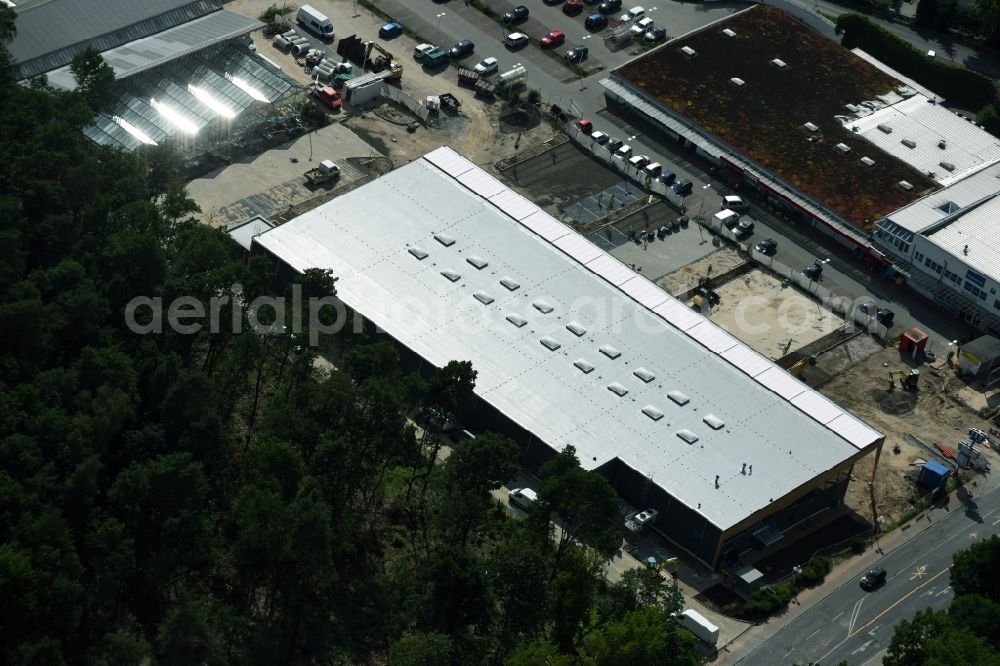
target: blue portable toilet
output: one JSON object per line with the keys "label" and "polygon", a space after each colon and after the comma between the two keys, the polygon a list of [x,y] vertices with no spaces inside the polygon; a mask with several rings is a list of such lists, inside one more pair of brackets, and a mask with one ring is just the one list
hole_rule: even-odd
{"label": "blue portable toilet", "polygon": [[918,480],[921,486],[930,489],[936,489],[944,485],[950,475],[951,469],[937,461],[932,460],[924,464],[921,470]]}

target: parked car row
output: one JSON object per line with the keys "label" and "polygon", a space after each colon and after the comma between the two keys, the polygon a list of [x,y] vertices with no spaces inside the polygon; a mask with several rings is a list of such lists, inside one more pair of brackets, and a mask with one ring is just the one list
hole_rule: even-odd
{"label": "parked car row", "polygon": [[612,158],[621,160],[636,170],[637,174],[641,172],[651,178],[656,178],[678,196],[685,196],[691,193],[693,189],[693,183],[687,179],[677,179],[676,173],[670,170],[665,170],[661,164],[653,161],[646,155],[633,155],[633,149],[621,139],[611,137],[603,131],[594,130],[592,122],[585,118],[577,121],[576,126],[579,132],[589,135],[592,141],[605,147],[611,154]]}

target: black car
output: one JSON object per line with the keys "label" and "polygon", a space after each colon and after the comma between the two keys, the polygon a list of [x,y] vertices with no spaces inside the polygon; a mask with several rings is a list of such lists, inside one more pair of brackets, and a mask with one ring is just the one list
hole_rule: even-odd
{"label": "black car", "polygon": [[657,26],[648,31],[643,38],[648,42],[654,42],[659,41],[666,38],[666,28]]}
{"label": "black car", "polygon": [[878,322],[883,324],[888,328],[892,326],[894,319],[894,313],[891,309],[885,308],[879,308],[872,302],[866,302],[858,305],[857,310],[861,313],[870,317],[874,316]]}
{"label": "black car", "polygon": [[596,14],[592,14],[585,19],[585,28],[591,31],[596,31],[605,28],[608,24],[608,19],[606,15],[597,13]]}
{"label": "black car", "polygon": [[777,242],[773,239],[768,238],[758,243],[755,247],[756,251],[768,256],[773,256],[777,250]]}
{"label": "black car", "polygon": [[470,40],[462,40],[452,47],[449,54],[452,58],[463,58],[473,53],[474,49],[474,43]]}
{"label": "black car", "polygon": [[521,22],[527,19],[529,15],[529,10],[526,6],[520,5],[504,13],[502,17],[503,22],[512,24]]}
{"label": "black car", "polygon": [[693,184],[690,180],[684,179],[674,183],[672,190],[676,195],[683,196],[690,194],[693,188]]}
{"label": "black car", "polygon": [[570,62],[575,63],[580,63],[588,57],[589,51],[587,47],[583,46],[578,46],[565,53],[565,59]]}
{"label": "black car", "polygon": [[606,0],[598,6],[598,11],[603,14],[610,14],[619,11],[621,8],[622,4],[621,0]]}
{"label": "black car", "polygon": [[817,262],[807,267],[803,270],[803,274],[812,281],[817,281],[821,279],[822,271],[822,264],[817,261]]}
{"label": "black car", "polygon": [[860,584],[863,589],[870,591],[882,585],[886,582],[886,578],[887,574],[885,570],[880,567],[875,567],[866,573],[860,580]]}

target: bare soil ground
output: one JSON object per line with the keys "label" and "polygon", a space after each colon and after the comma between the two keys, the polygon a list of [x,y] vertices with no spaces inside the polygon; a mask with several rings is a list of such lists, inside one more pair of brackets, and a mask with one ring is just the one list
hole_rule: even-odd
{"label": "bare soil ground", "polygon": [[[904,477],[916,461],[933,458],[935,452],[915,443],[905,434],[910,433],[931,447],[938,442],[955,448],[972,427],[986,430],[988,426],[976,413],[954,399],[956,392],[965,384],[949,371],[922,365],[918,392],[912,393],[901,389],[897,379],[895,391],[889,391],[889,371],[909,372],[913,365],[908,356],[891,347],[865,355],[860,341],[871,340],[863,334],[847,345],[854,345],[854,364],[839,370],[833,378],[816,388],[886,435],[874,490],[877,515],[884,515],[891,522],[905,512],[920,495],[913,483]],[[874,517],[868,485],[871,478],[874,456],[870,456],[856,465],[847,496],[848,505],[871,521]],[[833,358],[834,363],[842,364],[842,359]],[[805,380],[811,384],[807,370]],[[996,456],[991,450],[984,455]],[[893,451],[898,445],[899,453]]]}
{"label": "bare soil ground", "polygon": [[775,360],[843,326],[843,320],[793,288],[783,287],[781,281],[756,269],[715,288],[722,301],[708,314],[712,320],[759,352]]}
{"label": "bare soil ground", "polygon": [[697,261],[691,263],[676,271],[657,280],[655,283],[670,294],[679,294],[697,286],[700,278],[722,274],[743,262],[742,258],[733,250],[723,247]]}

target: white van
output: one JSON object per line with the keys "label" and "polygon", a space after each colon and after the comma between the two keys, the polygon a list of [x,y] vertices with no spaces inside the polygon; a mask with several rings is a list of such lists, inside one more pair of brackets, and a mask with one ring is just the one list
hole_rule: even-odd
{"label": "white van", "polygon": [[656,162],[652,162],[644,167],[645,174],[653,178],[658,177],[662,171],[662,165]]}
{"label": "white van", "polygon": [[334,29],[328,17],[309,5],[303,5],[298,11],[296,19],[298,23],[311,32],[328,41],[333,40],[334,36]]}
{"label": "white van", "polygon": [[742,212],[748,210],[749,206],[741,197],[733,195],[728,195],[723,197],[720,208],[725,209],[733,210],[738,212]]}
{"label": "white van", "polygon": [[735,228],[739,222],[740,218],[739,214],[732,210],[724,209],[714,215],[714,221],[719,225],[719,229],[725,228],[731,230]]}
{"label": "white van", "polygon": [[687,609],[675,616],[679,624],[690,631],[699,639],[709,646],[713,646],[717,644],[719,636],[719,628],[693,609]]}

